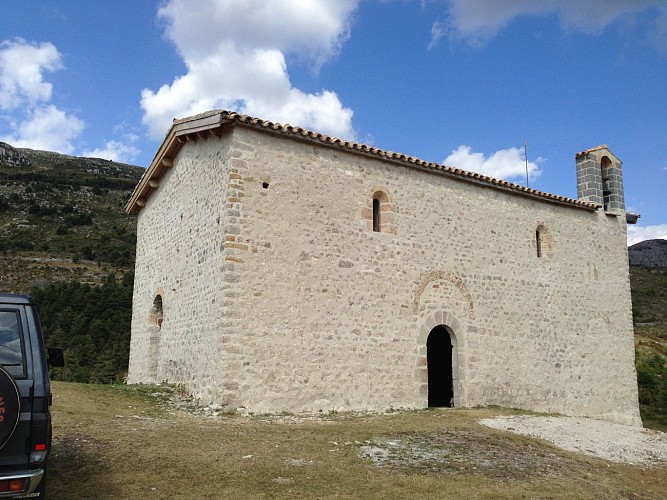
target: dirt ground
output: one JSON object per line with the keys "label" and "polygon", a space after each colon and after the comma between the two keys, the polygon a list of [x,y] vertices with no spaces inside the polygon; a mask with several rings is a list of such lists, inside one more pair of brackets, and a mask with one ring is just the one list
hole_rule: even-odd
{"label": "dirt ground", "polygon": [[501,408],[404,411],[381,414],[339,414],[259,416],[225,415],[213,408],[198,408],[167,388],[136,388],[54,383],[54,439],[47,487],[50,498],[369,498],[663,498],[667,487],[667,464],[655,462],[638,465],[624,464],[561,449],[546,441],[480,425],[479,420],[518,416],[522,413]]}

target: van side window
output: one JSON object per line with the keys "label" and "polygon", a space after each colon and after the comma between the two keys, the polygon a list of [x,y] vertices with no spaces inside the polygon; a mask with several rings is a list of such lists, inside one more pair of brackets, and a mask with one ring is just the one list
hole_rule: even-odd
{"label": "van side window", "polygon": [[19,311],[15,310],[0,310],[0,365],[10,374],[15,377],[21,377],[25,376],[24,367],[24,359],[20,327]]}

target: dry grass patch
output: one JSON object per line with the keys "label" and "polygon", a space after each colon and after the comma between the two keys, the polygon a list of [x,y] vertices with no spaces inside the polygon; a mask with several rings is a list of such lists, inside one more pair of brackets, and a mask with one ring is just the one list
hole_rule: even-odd
{"label": "dry grass patch", "polygon": [[[496,408],[488,409],[401,412],[382,415],[324,415],[320,417],[275,416],[253,417],[228,416],[209,418],[174,409],[148,393],[123,387],[54,383],[54,444],[49,476],[50,498],[471,498],[659,498],[667,488],[667,470],[626,466],[562,451],[538,440],[490,429],[477,424],[478,419],[517,413]],[[387,450],[382,460],[368,451],[373,448]]]}

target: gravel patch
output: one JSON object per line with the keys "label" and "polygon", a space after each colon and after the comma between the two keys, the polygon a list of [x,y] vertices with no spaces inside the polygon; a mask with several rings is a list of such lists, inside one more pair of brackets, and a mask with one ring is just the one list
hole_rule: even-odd
{"label": "gravel patch", "polygon": [[573,417],[514,416],[479,420],[481,424],[495,429],[504,430],[546,440],[556,446],[566,450],[590,455],[614,462],[638,465],[667,465],[667,434],[659,431],[623,425],[601,420]]}
{"label": "gravel patch", "polygon": [[359,447],[359,454],[363,458],[371,461],[375,466],[406,474],[447,475],[470,474],[490,478],[501,481],[526,480],[538,477],[567,477],[577,468],[576,458],[562,456],[552,452],[553,449],[523,441],[508,439],[499,435],[471,430],[453,429],[442,429],[428,433],[399,433],[389,438],[383,437],[368,441]]}

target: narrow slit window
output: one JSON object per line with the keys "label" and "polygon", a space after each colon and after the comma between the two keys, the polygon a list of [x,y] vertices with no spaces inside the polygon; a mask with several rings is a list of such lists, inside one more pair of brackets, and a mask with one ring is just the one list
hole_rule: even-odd
{"label": "narrow slit window", "polygon": [[541,224],[537,226],[534,234],[535,236],[535,244],[536,254],[537,258],[541,258],[550,259],[552,255],[552,250],[553,240],[552,235],[550,229],[546,226]]}
{"label": "narrow slit window", "polygon": [[542,257],[542,241],[541,232],[538,228],[535,233],[536,237],[536,243],[537,257],[540,258]]}
{"label": "narrow slit window", "polygon": [[381,211],[380,200],[377,198],[373,198],[373,232],[381,232]]}
{"label": "narrow slit window", "polygon": [[160,329],[163,321],[163,304],[161,295],[157,294],[153,302],[153,305],[150,312],[150,321],[152,325],[159,327]]}
{"label": "narrow slit window", "polygon": [[376,186],[368,192],[368,196],[363,202],[361,213],[365,230],[371,231],[383,234],[395,234],[396,230],[396,220],[397,208],[389,195],[385,187]]}

